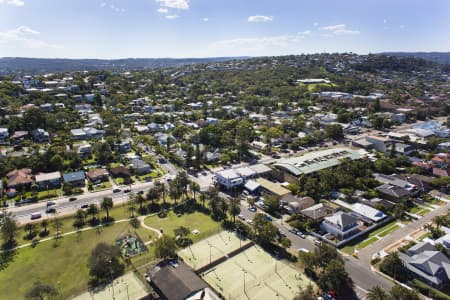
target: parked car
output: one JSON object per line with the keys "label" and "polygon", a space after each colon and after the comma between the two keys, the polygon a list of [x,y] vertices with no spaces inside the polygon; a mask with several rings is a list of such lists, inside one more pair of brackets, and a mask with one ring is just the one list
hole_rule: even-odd
{"label": "parked car", "polygon": [[30,216],[31,220],[33,220],[38,219],[42,217],[41,213],[35,213],[31,214],[31,218]]}
{"label": "parked car", "polygon": [[252,212],[256,212],[258,210],[254,207],[248,207],[248,211]]}
{"label": "parked car", "polygon": [[89,204],[86,203],[86,204],[81,205],[81,208],[84,209],[85,209],[89,207]]}
{"label": "parked car", "polygon": [[271,222],[272,222],[273,218],[269,215],[266,215],[266,219]]}
{"label": "parked car", "polygon": [[310,251],[308,249],[304,248],[300,248],[296,250],[299,252],[309,253]]}
{"label": "parked car", "polygon": [[318,246],[321,246],[322,244],[323,243],[319,240],[315,240],[314,244]]}
{"label": "parked car", "polygon": [[242,220],[245,220],[245,217],[241,214],[237,216],[239,217],[238,218]]}
{"label": "parked car", "polygon": [[305,234],[300,232],[299,236],[304,239],[306,238],[306,235]]}
{"label": "parked car", "polygon": [[294,234],[297,234],[298,232],[298,230],[294,228],[290,228],[292,229],[289,229],[289,233],[290,232]]}
{"label": "parked car", "polygon": [[117,187],[116,187],[114,188],[113,189],[113,193],[117,193],[121,192],[121,189]]}
{"label": "parked car", "polygon": [[77,198],[75,197],[70,197],[69,200],[71,202],[77,200]]}
{"label": "parked car", "polygon": [[56,209],[52,207],[50,207],[46,209],[46,213],[48,214],[52,214],[56,213]]}
{"label": "parked car", "polygon": [[253,221],[251,219],[247,219],[246,221],[248,224],[252,224]]}
{"label": "parked car", "polygon": [[124,189],[123,193],[128,193],[132,191],[128,188],[126,189]]}
{"label": "parked car", "polygon": [[51,201],[47,201],[47,207],[56,205],[56,203]]}

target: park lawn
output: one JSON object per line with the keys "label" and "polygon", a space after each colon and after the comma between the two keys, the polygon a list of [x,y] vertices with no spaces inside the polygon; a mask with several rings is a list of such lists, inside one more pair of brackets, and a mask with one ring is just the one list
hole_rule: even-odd
{"label": "park lawn", "polygon": [[359,244],[358,244],[357,248],[360,249],[362,249],[366,247],[374,242],[375,242],[379,239],[376,237],[372,237],[370,238],[369,238],[365,240]]}
{"label": "park lawn", "polygon": [[417,214],[421,216],[423,216],[430,212],[430,210],[428,209],[424,209],[420,211],[417,213]]}
{"label": "park lawn", "polygon": [[[118,220],[127,219],[131,216],[127,205],[120,205],[122,206],[113,207],[110,211],[110,216],[114,218],[114,220]],[[77,228],[73,227],[74,219],[73,215],[69,215],[65,216],[59,218],[62,224],[60,231],[63,234],[68,232],[75,231]],[[30,243],[31,241],[23,239],[26,234],[22,226],[20,230],[18,236],[17,241],[19,245]],[[47,219],[49,222],[48,230],[50,231],[49,236],[55,235],[55,230],[53,226],[54,222],[54,217],[50,217]],[[37,232],[43,231],[41,226],[40,228],[41,220],[35,223]],[[104,211],[100,211],[99,217],[102,218],[107,215]],[[86,222],[90,221],[90,216],[86,216]],[[88,227],[90,225],[86,224],[84,228]]]}
{"label": "park lawn", "polygon": [[399,228],[399,225],[395,225],[386,230],[378,234],[379,237],[383,237],[391,233]]}
{"label": "park lawn", "polygon": [[369,236],[370,237],[376,236],[377,235],[393,226],[397,223],[397,220],[394,220],[385,225],[370,233]]}
{"label": "park lawn", "polygon": [[[26,291],[32,286],[33,282],[38,280],[57,286],[59,281],[65,299],[77,295],[86,290],[89,278],[87,262],[91,251],[98,243],[103,242],[111,244],[115,242],[116,238],[126,233],[135,231],[128,222],[122,222],[103,227],[98,231],[95,229],[63,237],[58,240],[58,246],[54,247],[56,242],[53,240],[41,243],[34,248],[28,247],[17,250],[12,262],[4,269],[0,273],[0,295],[8,295],[8,299],[23,299]],[[153,248],[150,251],[132,260],[135,267],[139,268],[138,264],[142,264],[153,259]]]}
{"label": "park lawn", "polygon": [[190,238],[195,242],[218,232],[223,229],[221,227],[221,223],[213,220],[210,216],[200,212],[185,213],[179,217],[173,212],[171,210],[165,218],[161,218],[157,215],[145,218],[145,224],[151,227],[158,229],[163,229],[163,233],[171,235],[174,235],[173,230],[178,227],[183,226],[189,228],[191,232],[195,229],[199,230],[199,234],[195,235],[191,233]]}

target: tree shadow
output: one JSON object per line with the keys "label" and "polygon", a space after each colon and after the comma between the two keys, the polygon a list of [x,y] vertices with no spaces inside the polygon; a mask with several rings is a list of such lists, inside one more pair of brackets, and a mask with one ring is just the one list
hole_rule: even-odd
{"label": "tree shadow", "polygon": [[14,241],[12,242],[3,244],[1,247],[2,253],[0,253],[0,271],[6,269],[9,265],[10,263],[14,261],[14,258],[17,252],[14,248],[17,247],[17,243],[18,242]]}

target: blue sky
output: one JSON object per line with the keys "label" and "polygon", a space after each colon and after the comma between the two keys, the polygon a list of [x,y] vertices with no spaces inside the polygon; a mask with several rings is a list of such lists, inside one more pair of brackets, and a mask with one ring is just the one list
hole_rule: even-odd
{"label": "blue sky", "polygon": [[227,0],[0,0],[0,56],[91,58],[160,57],[250,56],[352,51],[358,53],[389,51],[450,51],[450,0]]}

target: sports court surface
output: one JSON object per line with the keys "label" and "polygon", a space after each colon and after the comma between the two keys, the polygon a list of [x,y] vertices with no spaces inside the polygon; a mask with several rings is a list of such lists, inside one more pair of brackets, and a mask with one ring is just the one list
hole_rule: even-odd
{"label": "sports court surface", "polygon": [[204,239],[178,252],[178,254],[184,261],[188,265],[193,269],[197,270],[222,257],[246,245],[251,242],[249,239],[240,239],[238,233],[227,231],[223,231],[219,233]]}
{"label": "sports court surface", "polygon": [[251,246],[250,248],[203,273],[203,279],[227,299],[290,299],[294,298],[301,288],[306,287],[310,282],[314,287],[314,283],[298,271],[284,262],[277,260],[258,246]]}

